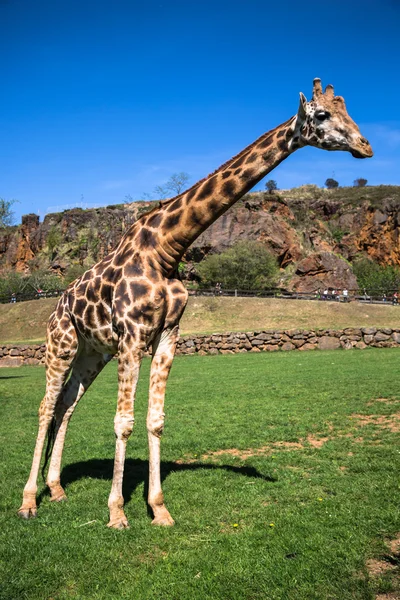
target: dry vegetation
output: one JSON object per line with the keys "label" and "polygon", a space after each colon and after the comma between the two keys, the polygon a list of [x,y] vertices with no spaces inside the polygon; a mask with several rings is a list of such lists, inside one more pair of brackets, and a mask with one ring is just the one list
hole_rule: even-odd
{"label": "dry vegetation", "polygon": [[[218,333],[228,331],[247,331],[297,328],[302,329],[325,328],[338,329],[347,327],[376,326],[399,327],[400,321],[400,308],[387,305],[366,305],[355,302],[347,304],[332,302],[251,298],[199,297],[191,297],[181,323],[182,334]],[[0,305],[0,341],[4,343],[13,343],[38,342],[44,340],[47,320],[57,301],[53,299],[43,299],[23,303]]]}

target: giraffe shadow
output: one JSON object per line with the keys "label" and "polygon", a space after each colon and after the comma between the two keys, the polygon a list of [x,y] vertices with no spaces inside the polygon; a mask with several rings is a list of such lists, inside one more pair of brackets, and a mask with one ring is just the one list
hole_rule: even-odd
{"label": "giraffe shadow", "polygon": [[[112,481],[114,459],[91,459],[86,461],[77,462],[64,467],[61,474],[61,484],[68,494],[68,486],[72,483],[81,479],[87,478],[107,480]],[[161,478],[162,482],[172,473],[202,470],[217,471],[221,470],[254,479],[261,479],[267,482],[275,483],[277,479],[259,472],[256,468],[249,466],[218,465],[200,462],[192,463],[179,463],[172,461],[161,461]],[[129,503],[137,487],[144,483],[143,497],[146,503],[148,512],[151,517],[151,509],[147,504],[149,469],[148,460],[127,458],[125,462],[123,489],[125,504]],[[47,488],[38,496],[38,505],[48,493]]]}

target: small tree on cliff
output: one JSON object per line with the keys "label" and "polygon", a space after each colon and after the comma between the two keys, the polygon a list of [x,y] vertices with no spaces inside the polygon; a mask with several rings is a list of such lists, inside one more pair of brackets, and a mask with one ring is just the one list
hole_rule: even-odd
{"label": "small tree on cliff", "polygon": [[198,265],[197,270],[203,287],[212,287],[219,283],[226,289],[239,289],[246,290],[265,289],[274,285],[278,272],[277,262],[274,256],[260,243],[252,241],[239,242],[223,253],[211,255],[206,258]]}
{"label": "small tree on cliff", "polygon": [[171,176],[165,184],[154,188],[154,193],[157,197],[162,199],[171,196],[180,194],[185,188],[190,178],[189,174],[185,172],[179,172],[171,175]]}
{"label": "small tree on cliff", "polygon": [[268,180],[265,185],[266,190],[271,194],[278,189],[277,183],[276,181],[271,179],[272,180]]}
{"label": "small tree on cliff", "polygon": [[329,189],[333,189],[338,188],[339,184],[336,180],[332,178],[328,178],[325,182],[325,186]]}
{"label": "small tree on cliff", "polygon": [[12,225],[13,221],[14,215],[13,211],[11,209],[12,205],[17,202],[15,199],[9,200],[8,201],[0,197],[0,228],[3,228]]}
{"label": "small tree on cliff", "polygon": [[367,184],[368,182],[369,181],[363,178],[356,178],[353,183],[355,187],[365,187]]}

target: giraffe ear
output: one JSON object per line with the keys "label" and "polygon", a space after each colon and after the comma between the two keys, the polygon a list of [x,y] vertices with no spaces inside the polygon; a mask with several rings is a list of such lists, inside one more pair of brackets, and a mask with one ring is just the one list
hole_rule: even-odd
{"label": "giraffe ear", "polygon": [[305,119],[306,115],[306,108],[307,100],[303,93],[301,91],[300,94],[300,102],[298,111],[298,115],[301,119]]}

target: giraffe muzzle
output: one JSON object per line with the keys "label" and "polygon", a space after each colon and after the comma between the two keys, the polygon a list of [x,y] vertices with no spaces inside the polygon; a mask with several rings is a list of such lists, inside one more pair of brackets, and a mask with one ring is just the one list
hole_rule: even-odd
{"label": "giraffe muzzle", "polygon": [[373,156],[373,151],[368,141],[364,138],[359,138],[354,146],[350,150],[353,157],[358,159],[369,158]]}

